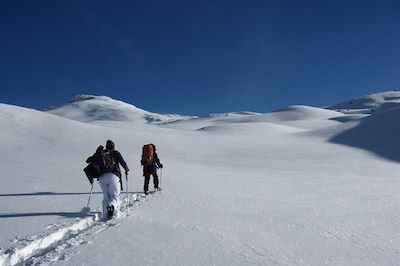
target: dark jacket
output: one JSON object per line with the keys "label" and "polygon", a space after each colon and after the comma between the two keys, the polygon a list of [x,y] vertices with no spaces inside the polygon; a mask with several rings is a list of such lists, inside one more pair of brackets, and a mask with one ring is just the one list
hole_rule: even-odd
{"label": "dark jacket", "polygon": [[119,165],[121,165],[124,169],[126,173],[127,171],[128,173],[129,169],[120,152],[114,150],[112,151],[111,152],[113,157],[116,163],[116,165],[115,169],[106,171],[103,172],[107,173],[105,172],[111,172],[118,176],[120,179],[121,177],[121,171]]}
{"label": "dark jacket", "polygon": [[101,174],[108,173],[106,172],[111,172],[118,176],[120,179],[121,177],[121,171],[119,165],[121,164],[125,171],[128,173],[129,169],[121,154],[117,151],[115,150],[111,150],[111,153],[116,163],[114,169],[108,170],[102,168],[103,163],[102,162],[101,152],[103,151],[103,146],[99,146],[94,154],[86,160],[87,163],[91,163],[99,165],[100,167]]}
{"label": "dark jacket", "polygon": [[148,174],[156,174],[156,169],[158,168],[162,168],[163,166],[160,161],[156,152],[154,150],[153,156],[154,158],[152,163],[150,164],[143,160],[141,160],[141,164],[143,165],[143,174],[144,176]]}

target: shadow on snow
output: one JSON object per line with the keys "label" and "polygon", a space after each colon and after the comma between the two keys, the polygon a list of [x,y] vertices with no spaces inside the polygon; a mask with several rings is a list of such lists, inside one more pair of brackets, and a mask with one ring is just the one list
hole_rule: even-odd
{"label": "shadow on snow", "polygon": [[12,213],[0,214],[0,218],[12,218],[29,217],[48,216],[59,216],[67,218],[77,218],[94,217],[96,213],[90,213],[80,211],[82,212],[53,212],[33,213]]}
{"label": "shadow on snow", "polygon": [[[4,194],[0,194],[0,197],[5,197],[24,196],[63,196],[68,195],[66,196],[73,195],[71,196],[78,195],[88,195],[91,193],[87,192],[34,192],[30,193],[14,193]],[[129,194],[134,194],[141,193],[143,192],[129,192]],[[102,192],[92,192],[92,194],[102,194]],[[121,194],[121,196],[126,194],[126,192],[122,191]]]}
{"label": "shadow on snow", "polygon": [[398,123],[400,116],[400,108],[376,114],[360,119],[357,125],[345,131],[338,134],[330,139],[330,142],[363,149],[374,153],[382,157],[396,162],[400,162],[400,150],[398,147],[398,140],[400,133],[400,123]]}

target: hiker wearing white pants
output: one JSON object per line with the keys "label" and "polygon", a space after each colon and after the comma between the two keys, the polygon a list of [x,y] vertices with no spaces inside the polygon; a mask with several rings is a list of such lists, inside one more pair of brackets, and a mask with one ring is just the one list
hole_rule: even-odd
{"label": "hiker wearing white pants", "polygon": [[106,149],[103,149],[103,145],[98,147],[95,154],[87,159],[87,163],[92,163],[100,169],[100,177],[99,177],[101,188],[103,192],[103,200],[102,205],[103,213],[103,217],[111,218],[114,214],[114,210],[117,210],[119,206],[119,196],[122,189],[123,191],[121,176],[121,171],[119,165],[123,167],[125,171],[126,180],[128,181],[128,173],[129,169],[125,161],[120,153],[115,149],[115,145],[113,141],[107,139],[106,145]]}
{"label": "hiker wearing white pants", "polygon": [[103,217],[108,217],[107,206],[113,205],[112,206],[114,207],[114,211],[115,215],[117,211],[120,204],[119,196],[120,194],[120,184],[119,177],[114,174],[110,172],[101,175],[99,179],[101,188],[103,192],[103,198],[102,205]]}

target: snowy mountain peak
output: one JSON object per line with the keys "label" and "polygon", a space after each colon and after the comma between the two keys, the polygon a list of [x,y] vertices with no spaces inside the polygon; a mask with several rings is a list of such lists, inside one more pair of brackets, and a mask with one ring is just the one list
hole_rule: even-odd
{"label": "snowy mountain peak", "polygon": [[385,111],[391,109],[400,107],[400,90],[392,90],[390,91],[376,93],[365,96],[358,98],[352,99],[329,107],[326,109],[337,110],[344,113],[359,113],[368,114]]}
{"label": "snowy mountain peak", "polygon": [[110,109],[121,108],[134,110],[141,113],[145,113],[148,112],[144,110],[137,107],[133,105],[120,100],[117,100],[107,96],[99,96],[93,95],[79,94],[70,99],[65,106],[68,105],[73,105],[77,107],[89,109],[94,108],[106,108]]}
{"label": "snowy mountain peak", "polygon": [[[389,91],[371,94],[364,97],[363,98],[378,102],[383,102],[395,100],[400,100],[400,90],[393,90]],[[362,99],[361,97],[360,99]]]}
{"label": "snowy mountain peak", "polygon": [[106,96],[100,96],[81,94],[74,97],[63,106],[50,110],[47,112],[66,118],[83,122],[106,121],[121,121],[128,122],[151,123],[162,123],[185,119],[189,118],[181,116],[165,114],[167,115],[152,113],[122,101],[113,99],[113,98]]}
{"label": "snowy mountain peak", "polygon": [[96,100],[111,101],[116,101],[110,97],[106,96],[98,96],[92,95],[80,94],[75,96],[68,102],[71,103],[84,101],[91,100]]}

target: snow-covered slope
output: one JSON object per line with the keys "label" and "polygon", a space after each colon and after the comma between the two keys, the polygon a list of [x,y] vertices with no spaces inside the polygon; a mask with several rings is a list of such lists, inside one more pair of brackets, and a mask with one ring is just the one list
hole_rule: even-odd
{"label": "snow-covered slope", "polygon": [[327,109],[336,110],[341,112],[350,114],[351,113],[369,114],[379,112],[385,111],[391,109],[400,107],[400,90],[392,90],[394,91],[381,92],[354,99],[328,107]]}
{"label": "snow-covered slope", "polygon": [[[96,98],[67,104],[70,108],[60,109],[63,117],[30,109],[0,104],[0,158],[1,174],[0,199],[0,265],[12,265],[23,262],[28,265],[291,265],[400,265],[400,238],[399,234],[400,186],[398,175],[400,169],[395,142],[399,129],[396,124],[400,114],[395,110],[360,119],[333,111],[303,106],[295,106],[268,114],[246,113],[216,114],[212,116],[165,124],[144,123],[140,111],[123,105],[107,108],[107,101]],[[101,200],[99,184],[95,184],[88,213],[81,210],[88,202],[90,187],[82,171],[86,157],[92,154],[99,144],[104,144],[107,139],[113,139],[131,169],[129,180],[129,199],[123,194],[125,206],[123,215],[112,222],[100,222],[97,217]],[[143,179],[140,164],[141,146],[146,143],[155,143],[164,168],[161,179],[162,192],[146,198],[141,197]],[[114,117],[112,110],[138,116],[139,123],[129,115],[118,122],[107,120]],[[374,147],[383,147],[386,153],[380,154]],[[363,146],[352,144],[359,140]],[[366,145],[372,140],[374,148]]]}
{"label": "snow-covered slope", "polygon": [[215,128],[229,124],[233,125],[243,123],[266,123],[304,130],[308,130],[337,124],[339,119],[343,119],[347,116],[339,112],[313,107],[298,105],[292,106],[270,113],[255,113],[249,112],[231,113],[213,114],[207,117],[201,117],[188,120],[171,122],[164,126],[175,128],[195,130],[203,130],[210,127]]}
{"label": "snow-covered slope", "polygon": [[397,148],[397,144],[400,133],[400,124],[397,122],[400,118],[400,108],[395,108],[384,112],[380,112],[353,122],[351,124],[342,126],[350,129],[346,130],[341,130],[340,133],[332,137],[330,141],[341,144],[359,148],[373,152],[385,158],[400,162],[400,149]]}
{"label": "snow-covered slope", "polygon": [[190,117],[171,114],[163,115],[152,113],[136,107],[133,105],[105,96],[81,95],[77,95],[66,104],[58,108],[53,109],[47,112],[63,117],[83,122],[104,121],[114,121],[158,123],[162,123],[179,120],[189,119]]}

